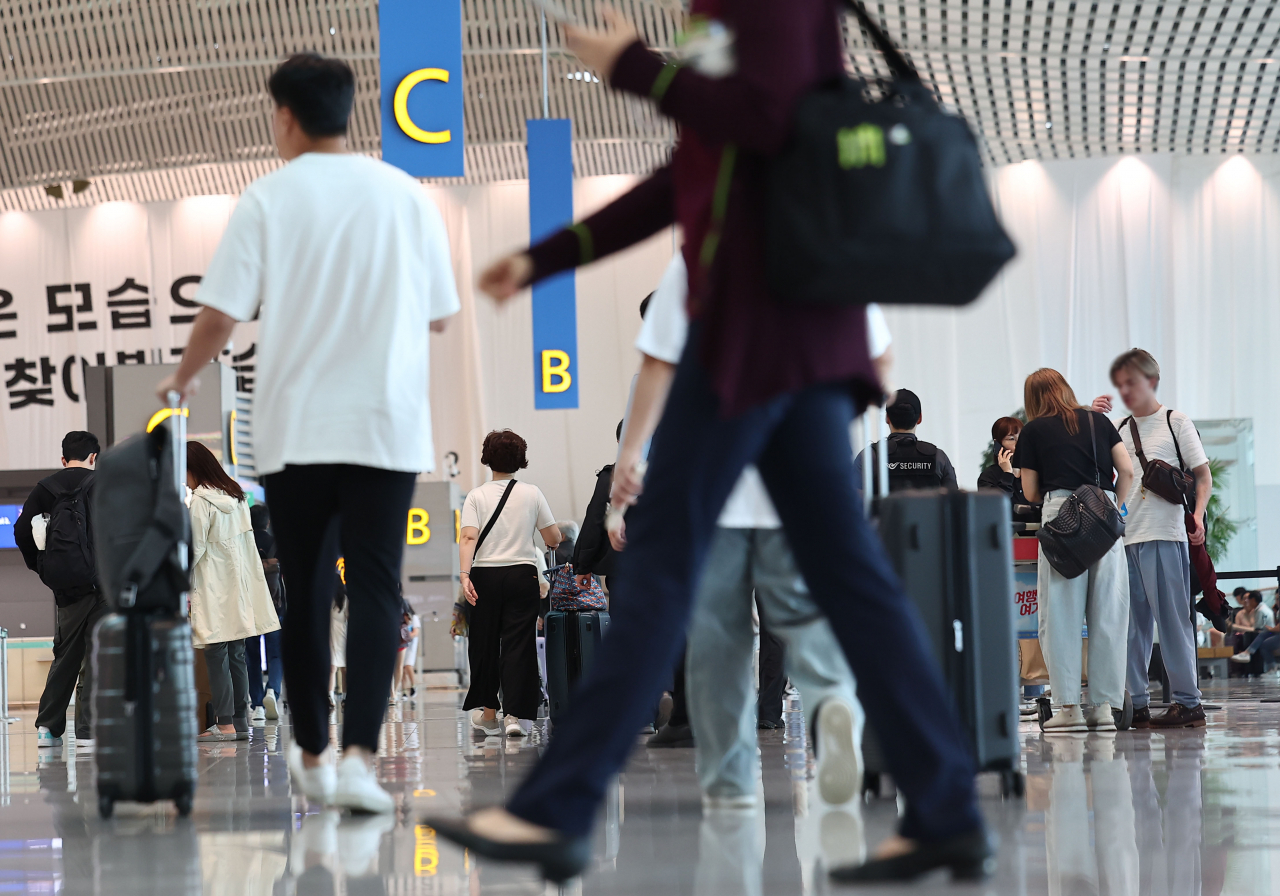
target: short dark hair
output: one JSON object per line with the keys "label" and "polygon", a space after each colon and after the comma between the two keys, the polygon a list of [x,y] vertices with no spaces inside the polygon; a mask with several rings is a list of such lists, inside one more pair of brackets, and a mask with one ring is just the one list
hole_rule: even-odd
{"label": "short dark hair", "polygon": [[239,501],[245,501],[245,494],[242,487],[228,474],[208,447],[197,441],[187,441],[187,470],[195,478],[197,487],[203,486],[218,489]]}
{"label": "short dark hair", "polygon": [[887,407],[886,412],[887,419],[892,426],[900,430],[908,430],[914,428],[918,423],[922,415],[920,400],[915,393],[907,389],[899,389],[892,404]]}
{"label": "short dark hair", "polygon": [[1241,597],[1247,593],[1247,589],[1242,586],[1237,586],[1233,592],[1233,596],[1237,598]]}
{"label": "short dark hair", "polygon": [[1018,418],[1009,416],[1005,416],[997,419],[993,424],[991,432],[993,441],[999,443],[1010,434],[1019,433],[1023,427],[1023,423]]}
{"label": "short dark hair", "polygon": [[100,453],[100,443],[97,437],[89,431],[72,431],[67,433],[62,441],[62,458],[68,461],[85,461],[92,455]]}
{"label": "short dark hair", "polygon": [[528,466],[526,455],[527,445],[525,440],[513,431],[508,429],[499,431],[492,431],[485,437],[482,447],[481,463],[495,472],[512,474]]}
{"label": "short dark hair", "polygon": [[340,59],[324,57],[315,53],[300,53],[292,56],[280,65],[270,76],[268,88],[276,105],[290,110],[305,133],[312,138],[328,137],[346,134],[355,96],[355,77],[351,68]]}

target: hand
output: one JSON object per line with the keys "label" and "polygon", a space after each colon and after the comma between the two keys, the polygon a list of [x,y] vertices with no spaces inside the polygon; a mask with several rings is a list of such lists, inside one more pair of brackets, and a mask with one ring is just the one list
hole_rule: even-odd
{"label": "hand", "polygon": [[563,24],[567,46],[587,68],[592,69],[607,80],[611,78],[616,62],[625,49],[640,38],[635,27],[614,8],[601,5],[600,13],[606,25],[606,31],[594,31]]}
{"label": "hand", "polygon": [[576,585],[579,589],[586,590],[590,588],[593,577],[593,574],[580,574],[574,576]]}
{"label": "hand", "polygon": [[533,260],[528,254],[523,252],[508,256],[494,263],[482,272],[478,282],[479,289],[500,302],[510,298],[529,284],[533,274]]}
{"label": "hand", "polygon": [[185,384],[179,382],[174,374],[166,377],[157,385],[156,394],[165,407],[170,407],[169,392],[177,392],[180,397],[180,402],[184,402],[197,393],[200,384],[198,378],[193,378]]}
{"label": "hand", "polygon": [[1199,510],[1193,516],[1195,526],[1194,530],[1188,533],[1189,540],[1192,545],[1201,545],[1205,543],[1205,537],[1204,514],[1203,510]]}
{"label": "hand", "polygon": [[464,575],[462,581],[464,596],[467,601],[470,605],[475,606],[478,599],[478,595],[476,591],[469,575]]}
{"label": "hand", "polygon": [[1111,395],[1102,395],[1095,398],[1091,406],[1092,410],[1102,413],[1110,413],[1113,407]]}
{"label": "hand", "polygon": [[610,495],[610,504],[615,507],[628,507],[634,505],[639,496],[643,491],[643,470],[645,466],[638,456],[625,452],[614,467]]}
{"label": "hand", "polygon": [[1008,449],[998,448],[997,463],[1004,472],[1012,474],[1013,471],[1011,461],[1013,451]]}
{"label": "hand", "polygon": [[607,530],[611,545],[615,551],[621,552],[626,548],[626,540],[625,517],[619,516],[617,526]]}

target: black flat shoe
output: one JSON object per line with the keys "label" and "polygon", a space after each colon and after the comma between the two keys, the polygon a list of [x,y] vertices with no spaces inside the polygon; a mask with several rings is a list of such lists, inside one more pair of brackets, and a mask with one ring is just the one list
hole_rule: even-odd
{"label": "black flat shoe", "polygon": [[694,747],[694,740],[691,725],[676,725],[666,724],[647,740],[646,746],[656,748],[673,748]]}
{"label": "black flat shoe", "polygon": [[896,881],[910,881],[941,868],[948,868],[954,881],[978,881],[987,879],[995,872],[997,863],[994,848],[985,830],[981,829],[939,842],[920,844],[915,850],[895,857],[870,860],[861,865],[835,868],[829,874],[837,882],[852,883]]}
{"label": "black flat shoe", "polygon": [[775,730],[782,729],[786,726],[781,720],[777,721],[765,719],[758,719],[757,724],[757,728],[760,730]]}
{"label": "black flat shoe", "polygon": [[431,827],[442,837],[481,856],[498,861],[538,865],[544,879],[560,884],[580,875],[590,860],[591,849],[588,837],[563,837],[553,842],[520,844],[506,843],[494,840],[472,831],[464,819],[424,818],[423,823]]}

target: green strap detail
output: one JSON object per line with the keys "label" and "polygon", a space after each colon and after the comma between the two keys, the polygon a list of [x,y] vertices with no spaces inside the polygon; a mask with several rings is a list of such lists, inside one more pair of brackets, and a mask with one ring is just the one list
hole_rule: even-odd
{"label": "green strap detail", "polygon": [[582,223],[576,223],[566,228],[577,235],[580,247],[580,256],[579,265],[587,265],[595,260],[594,240],[590,230]]}
{"label": "green strap detail", "polygon": [[722,232],[722,225],[726,215],[733,173],[735,169],[737,146],[730,142],[724,148],[712,202],[711,217],[711,226],[703,242],[699,257],[703,268],[709,268],[715,257]]}
{"label": "green strap detail", "polygon": [[661,102],[679,69],[678,65],[672,62],[668,62],[663,66],[652,85],[650,91],[650,97],[656,101]]}

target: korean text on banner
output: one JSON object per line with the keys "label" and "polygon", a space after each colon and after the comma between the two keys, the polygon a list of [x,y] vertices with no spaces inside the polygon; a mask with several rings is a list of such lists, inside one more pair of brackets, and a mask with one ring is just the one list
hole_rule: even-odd
{"label": "korean text on banner", "polygon": [[[578,387],[575,273],[571,270],[536,283],[533,288],[532,312],[534,360],[535,409],[578,408]],[[573,221],[572,144],[571,121],[567,119],[528,120],[529,211],[531,243],[536,242]]]}
{"label": "korean text on banner", "polygon": [[381,0],[379,5],[382,159],[416,177],[452,177],[464,175],[464,162],[461,0]]}

